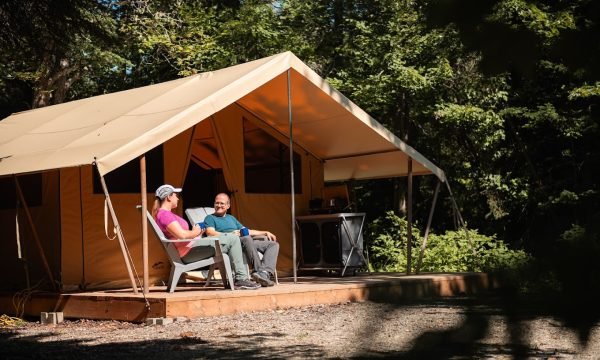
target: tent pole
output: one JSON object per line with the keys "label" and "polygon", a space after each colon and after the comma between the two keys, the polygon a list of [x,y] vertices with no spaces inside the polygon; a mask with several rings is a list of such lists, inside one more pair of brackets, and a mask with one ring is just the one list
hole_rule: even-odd
{"label": "tent pole", "polygon": [[466,224],[463,219],[459,209],[452,192],[448,181],[446,181],[446,185],[449,193],[452,204],[457,215],[458,220],[459,224],[463,229],[465,233],[466,238],[469,244],[469,246],[471,246],[473,258],[476,259],[476,256],[477,252],[472,242],[468,232]]}
{"label": "tent pole", "polygon": [[292,113],[291,90],[291,70],[288,68],[287,73],[288,113],[289,125],[289,145],[290,167],[291,198],[291,222],[293,254],[293,269],[294,283],[297,283],[297,265],[296,242],[295,219],[295,191],[294,174],[293,151],[293,128]]}
{"label": "tent pole", "polygon": [[419,274],[425,249],[426,249],[427,241],[434,212],[439,192],[441,183],[442,182],[438,179],[429,215],[425,233],[419,256],[417,265],[416,269],[416,273]]}
{"label": "tent pole", "polygon": [[132,271],[131,265],[128,258],[127,253],[125,249],[124,241],[119,223],[114,210],[107,188],[105,181],[104,176],[100,175],[100,179],[103,190],[114,225],[117,229],[116,233],[119,240],[119,243],[125,263],[132,286],[134,294],[138,294],[138,290],[135,281]]}
{"label": "tent pole", "polygon": [[25,199],[18,179],[16,175],[13,175],[17,192],[26,214],[26,216],[31,227],[34,239],[37,247],[45,269],[50,280],[51,281],[52,289],[56,291],[57,287],[42,246],[39,237],[36,227],[34,223],[27,203]]}
{"label": "tent pole", "polygon": [[149,280],[148,253],[148,231],[146,215],[147,205],[147,194],[146,171],[146,160],[145,154],[140,157],[141,200],[142,208],[141,214],[142,228],[142,246],[143,268],[143,293],[148,295],[149,291]]}
{"label": "tent pole", "polygon": [[412,162],[412,158],[408,157],[408,162],[407,195],[408,198],[407,201],[407,271],[407,275],[410,275],[411,271],[412,255],[412,192],[413,177]]}

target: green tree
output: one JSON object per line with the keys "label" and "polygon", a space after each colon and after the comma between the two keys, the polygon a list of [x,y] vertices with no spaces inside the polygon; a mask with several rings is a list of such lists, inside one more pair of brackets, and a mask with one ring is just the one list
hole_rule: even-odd
{"label": "green tree", "polygon": [[[0,87],[10,94],[16,94],[14,89],[21,89],[18,93],[22,97],[16,110],[26,104],[28,109],[60,103],[66,100],[73,85],[88,76],[94,77],[99,73],[107,71],[125,60],[108,48],[116,39],[116,24],[111,3],[79,0],[35,1],[9,1],[0,2],[0,44],[2,61]],[[9,104],[12,99],[4,98],[4,102]]]}

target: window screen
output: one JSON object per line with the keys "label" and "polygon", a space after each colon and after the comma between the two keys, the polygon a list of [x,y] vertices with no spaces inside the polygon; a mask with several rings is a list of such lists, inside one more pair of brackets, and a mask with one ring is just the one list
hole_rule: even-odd
{"label": "window screen", "polygon": [[[290,193],[291,186],[290,181],[289,147],[276,139],[265,131],[258,127],[248,120],[243,118],[244,138],[245,183],[245,189],[246,193]],[[302,192],[301,181],[301,158],[295,151],[293,155],[294,171],[294,191],[298,194]]]}

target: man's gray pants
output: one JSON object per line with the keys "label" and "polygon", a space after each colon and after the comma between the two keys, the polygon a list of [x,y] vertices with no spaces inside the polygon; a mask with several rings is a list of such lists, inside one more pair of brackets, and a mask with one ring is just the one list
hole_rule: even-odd
{"label": "man's gray pants", "polygon": [[[274,241],[262,240],[256,240],[249,236],[241,236],[240,238],[244,252],[249,263],[255,271],[264,271],[271,275],[275,274],[276,269],[276,265],[279,249],[279,243]],[[263,254],[262,260],[260,259],[259,252]]]}

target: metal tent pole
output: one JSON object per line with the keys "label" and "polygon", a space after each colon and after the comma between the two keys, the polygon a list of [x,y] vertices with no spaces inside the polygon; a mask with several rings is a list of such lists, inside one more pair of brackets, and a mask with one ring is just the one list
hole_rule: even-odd
{"label": "metal tent pole", "polygon": [[111,201],[107,188],[105,181],[104,176],[100,175],[101,184],[104,192],[107,203],[114,225],[116,229],[116,233],[119,240],[119,243],[128,273],[130,279],[134,294],[138,294],[138,291],[133,274],[131,264],[128,257],[127,251],[125,248],[125,242],[123,238],[122,232]]}
{"label": "metal tent pole", "polygon": [[294,283],[297,283],[297,265],[296,242],[295,219],[295,191],[294,174],[293,151],[293,128],[292,113],[291,90],[291,69],[287,69],[287,81],[288,103],[289,134],[289,145],[290,167],[291,198],[291,219],[292,241],[293,267],[293,271]]}
{"label": "metal tent pole", "polygon": [[422,260],[427,243],[429,233],[434,212],[439,192],[441,183],[442,182],[438,179],[429,215],[423,242],[421,248],[416,269],[416,273],[419,274],[421,266]]}
{"label": "metal tent pole", "polygon": [[143,268],[143,293],[148,295],[149,291],[149,279],[148,252],[148,229],[146,216],[147,206],[147,194],[146,171],[146,159],[144,154],[140,158],[141,199],[142,209],[141,213],[142,229],[142,246]]}
{"label": "metal tent pole", "polygon": [[469,244],[469,246],[471,246],[473,258],[476,259],[477,252],[469,235],[469,233],[465,222],[463,219],[455,199],[452,192],[448,181],[446,181],[446,185],[448,190],[453,207],[457,215],[459,226],[461,226],[463,229],[465,233],[466,238]]}
{"label": "metal tent pole", "polygon": [[408,157],[408,164],[407,195],[408,199],[407,203],[407,268],[406,272],[409,276],[411,272],[412,260],[412,200],[412,191],[413,177],[412,162],[412,158]]}

